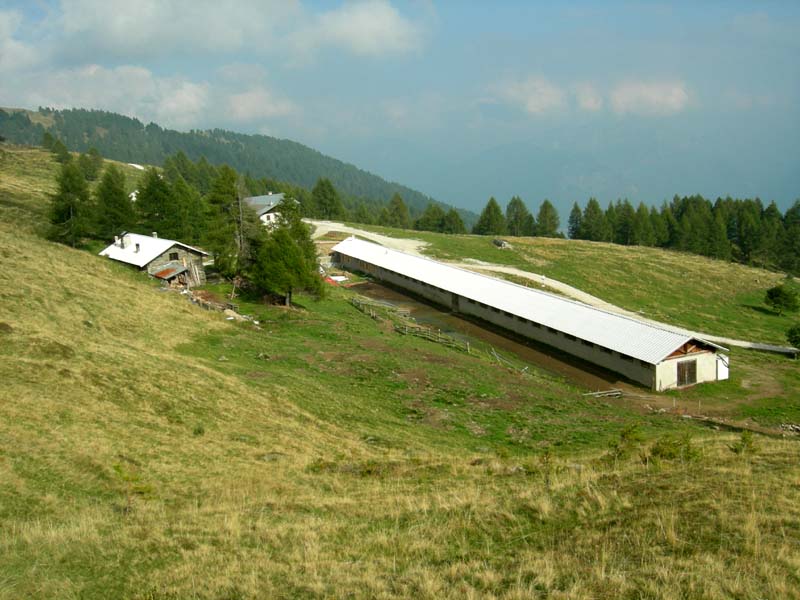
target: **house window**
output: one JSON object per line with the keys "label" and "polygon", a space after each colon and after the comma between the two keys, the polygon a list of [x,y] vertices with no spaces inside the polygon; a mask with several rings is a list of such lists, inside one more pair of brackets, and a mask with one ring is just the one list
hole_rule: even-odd
{"label": "house window", "polygon": [[682,361],[677,363],[677,380],[678,386],[685,386],[695,384],[697,381],[697,360],[690,360],[688,361]]}
{"label": "house window", "polygon": [[179,253],[177,252],[170,252],[169,256],[169,260],[174,261],[180,260],[179,259]]}

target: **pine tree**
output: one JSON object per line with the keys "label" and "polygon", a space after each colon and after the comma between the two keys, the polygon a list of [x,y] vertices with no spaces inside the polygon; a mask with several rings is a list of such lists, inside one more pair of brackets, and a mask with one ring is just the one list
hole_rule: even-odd
{"label": "pine tree", "polygon": [[111,162],[105,170],[100,182],[95,191],[96,218],[99,237],[109,239],[122,232],[131,230],[135,223],[135,215],[134,208],[126,191],[126,184],[124,172]]}
{"label": "pine tree", "polygon": [[71,160],[62,165],[58,178],[58,191],[53,197],[50,212],[50,238],[54,240],[74,247],[80,243],[82,239],[91,233],[92,210],[89,190],[85,179],[78,165]]}
{"label": "pine tree", "polygon": [[582,212],[580,207],[577,202],[575,202],[569,216],[568,223],[568,235],[570,239],[580,239],[582,228]]}
{"label": "pine tree", "polygon": [[589,200],[582,214],[580,238],[592,241],[604,241],[609,238],[608,231],[605,215],[596,199],[592,197]]}
{"label": "pine tree", "polygon": [[731,256],[731,245],[727,235],[727,224],[722,212],[717,212],[714,216],[714,221],[711,233],[711,238],[709,242],[709,255],[714,258],[722,260],[730,260]]}
{"label": "pine tree", "polygon": [[409,212],[407,207],[399,194],[394,194],[388,205],[388,222],[384,225],[402,229],[409,229],[411,225]]}
{"label": "pine tree", "polygon": [[216,268],[226,277],[235,277],[238,273],[238,239],[237,222],[239,218],[240,207],[237,186],[237,173],[228,166],[222,166],[212,184],[207,198],[208,212],[205,243],[212,254]]}
{"label": "pine tree", "polygon": [[655,246],[655,234],[651,217],[651,213],[643,203],[640,203],[634,216],[632,231],[632,243],[644,246]]}
{"label": "pine tree", "polygon": [[451,208],[446,214],[443,223],[442,232],[450,234],[462,234],[466,233],[466,228],[463,221],[455,208]]}
{"label": "pine tree", "polygon": [[433,203],[429,203],[422,215],[414,222],[414,229],[424,231],[442,232],[444,228],[445,212],[439,205]]}
{"label": "pine tree", "polygon": [[506,227],[508,234],[512,236],[534,235],[536,234],[528,229],[531,215],[527,207],[519,196],[513,196],[506,207]]}
{"label": "pine tree", "polygon": [[618,200],[615,209],[615,214],[616,218],[613,227],[613,241],[618,244],[625,245],[630,245],[634,243],[634,225],[636,214],[627,197],[624,201]]}
{"label": "pine tree", "polygon": [[491,197],[487,203],[480,216],[478,221],[473,228],[472,234],[485,235],[501,235],[505,233],[506,229],[505,219],[501,210],[494,197]]}
{"label": "pine tree", "polygon": [[137,195],[135,205],[137,214],[138,226],[144,232],[156,232],[163,237],[170,237],[174,232],[173,224],[176,218],[174,214],[170,189],[168,184],[158,171],[151,167],[146,171]]}
{"label": "pine tree", "polygon": [[337,220],[346,218],[346,212],[337,191],[328,178],[322,178],[317,181],[312,191],[312,199],[316,212],[318,218],[329,220]]}
{"label": "pine tree", "polygon": [[557,211],[547,198],[545,199],[539,209],[536,220],[536,235],[543,237],[559,237],[560,218]]}

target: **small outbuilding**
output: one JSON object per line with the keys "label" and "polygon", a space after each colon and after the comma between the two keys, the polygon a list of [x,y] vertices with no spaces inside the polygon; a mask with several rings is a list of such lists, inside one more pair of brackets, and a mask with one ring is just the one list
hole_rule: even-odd
{"label": "small outbuilding", "polygon": [[729,363],[725,348],[682,331],[606,311],[572,300],[459,268],[429,259],[411,255],[354,238],[348,238],[333,247],[333,262],[345,268],[363,272],[466,316],[474,317],[554,348],[624,376],[650,388],[659,391],[728,378]]}
{"label": "small outbuilding", "polygon": [[155,232],[150,236],[126,232],[116,237],[113,243],[99,253],[113,260],[132,265],[143,271],[174,286],[187,287],[202,285],[206,280],[203,265],[203,258],[209,254],[201,250],[174,240],[159,238]]}

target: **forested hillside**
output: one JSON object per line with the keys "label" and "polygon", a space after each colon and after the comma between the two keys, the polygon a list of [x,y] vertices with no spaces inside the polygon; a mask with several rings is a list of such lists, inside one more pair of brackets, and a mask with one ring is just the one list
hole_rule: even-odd
{"label": "forested hillside", "polygon": [[[162,128],[153,122],[145,126],[140,120],[109,112],[83,109],[55,110],[40,107],[38,111],[0,110],[0,134],[11,142],[38,145],[46,131],[63,141],[69,150],[82,152],[94,147],[105,157],[120,161],[147,164],[162,164],[167,157],[181,151],[194,161],[203,157],[214,165],[226,164],[243,173],[287,182],[310,189],[319,178],[328,178],[344,196],[387,203],[396,194],[402,197],[413,216],[420,214],[432,200],[422,193],[397,183],[391,182],[293,141],[261,135],[249,135],[218,129],[183,132]],[[458,211],[468,224],[476,217],[467,211]]]}

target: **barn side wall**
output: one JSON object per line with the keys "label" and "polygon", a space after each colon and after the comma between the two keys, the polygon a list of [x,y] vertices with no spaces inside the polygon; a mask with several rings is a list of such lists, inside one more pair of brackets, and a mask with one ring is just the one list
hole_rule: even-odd
{"label": "barn side wall", "polygon": [[628,378],[650,388],[655,388],[656,366],[581,340],[552,329],[449,292],[439,288],[376,266],[370,263],[339,254],[334,258],[342,267],[370,274],[377,278],[414,293],[433,302],[465,315],[473,316],[533,340],[553,347],[591,363],[623,375]]}

